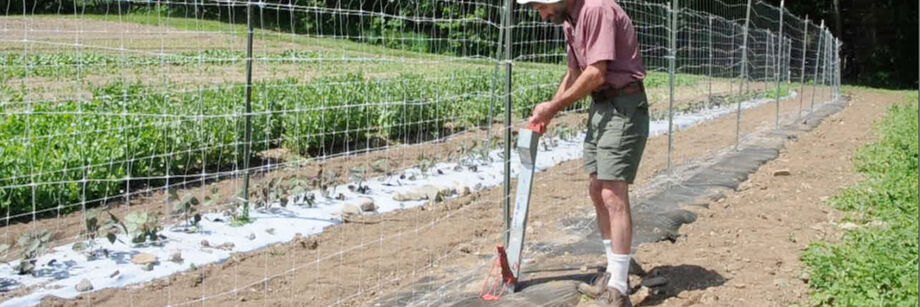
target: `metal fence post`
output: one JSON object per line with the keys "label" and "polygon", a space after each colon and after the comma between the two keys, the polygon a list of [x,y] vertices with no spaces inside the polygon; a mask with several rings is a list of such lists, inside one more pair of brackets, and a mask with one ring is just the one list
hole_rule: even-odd
{"label": "metal fence post", "polygon": [[816,59],[814,76],[813,81],[813,91],[811,101],[811,108],[810,112],[813,112],[814,108],[814,103],[817,90],[817,82],[818,72],[821,62],[821,56],[823,41],[823,35],[824,21],[822,18],[821,24],[819,29],[817,41],[818,41],[818,46],[816,52]]}
{"label": "metal fence post", "polygon": [[793,41],[791,37],[786,39],[786,50],[785,57],[786,61],[785,65],[786,77],[786,84],[791,86],[791,73],[792,67],[791,69],[792,61],[792,49]]}
{"label": "metal fence post", "polygon": [[248,192],[250,181],[250,172],[249,165],[251,158],[251,140],[252,134],[251,115],[252,109],[251,105],[252,89],[252,62],[253,58],[252,54],[253,36],[253,23],[252,4],[247,4],[247,26],[248,30],[247,37],[246,79],[245,94],[245,132],[243,148],[243,185],[241,193],[243,204],[242,221],[248,221],[249,217],[249,196]]}
{"label": "metal fence post", "polygon": [[[779,68],[782,57],[782,55],[776,59],[775,80],[776,78],[776,93],[775,102],[776,106],[775,123],[775,128],[779,128],[780,99],[780,70]],[[783,34],[784,0],[781,0],[779,14],[780,12],[779,24],[778,45],[776,49],[778,55],[785,54],[783,44],[784,39]]]}
{"label": "metal fence post", "polygon": [[[821,83],[822,87],[827,87],[828,68],[831,57],[831,41],[829,35],[829,29],[824,29],[823,33],[825,47],[824,50],[824,61],[822,66],[821,79]],[[826,90],[822,88],[822,93]]]}
{"label": "metal fence post", "polygon": [[713,27],[713,16],[709,14],[709,31],[708,40],[709,44],[708,48],[709,52],[708,67],[709,82],[709,86],[708,103],[711,104],[712,102],[712,88],[713,76],[712,72],[713,62],[713,41],[712,37]]}
{"label": "metal fence post", "polygon": [[733,93],[734,75],[734,58],[735,50],[734,46],[735,40],[735,23],[730,23],[731,30],[730,53],[729,77],[730,86],[729,91],[729,97]]}
{"label": "metal fence post", "polygon": [[832,68],[833,88],[833,96],[835,101],[838,97],[838,90],[839,92],[838,84],[838,79],[837,68],[839,64],[840,59],[839,50],[839,39],[835,37],[835,51],[834,49],[835,59],[834,64]]}
{"label": "metal fence post", "polygon": [[505,0],[505,14],[503,26],[504,32],[504,47],[505,71],[506,75],[505,82],[505,96],[504,141],[504,153],[503,157],[504,171],[503,200],[503,210],[505,223],[504,240],[506,247],[510,238],[511,213],[510,211],[511,177],[511,150],[512,94],[512,57],[511,50],[512,46],[511,21],[513,10],[513,0]]}
{"label": "metal fence post", "polygon": [[[752,0],[747,0],[747,11],[743,30],[742,57],[742,90],[747,82],[747,46]],[[736,123],[736,135],[735,150],[738,150],[740,141],[740,128],[741,110],[741,106],[743,95],[741,100],[740,98],[737,104]]]}
{"label": "metal fence post", "polygon": [[803,75],[799,76],[801,89],[799,95],[799,118],[802,118],[802,112],[805,105],[805,62],[807,59],[805,50],[808,50],[808,15],[805,15],[805,34],[802,40],[802,74]]}
{"label": "metal fence post", "polygon": [[832,36],[832,41],[834,44],[833,56],[834,60],[831,67],[829,67],[829,71],[831,76],[831,92],[833,98],[836,99],[836,67],[839,60],[838,45],[838,39]]}
{"label": "metal fence post", "polygon": [[668,57],[669,63],[669,93],[668,116],[668,142],[667,165],[669,176],[672,174],[672,161],[671,157],[673,145],[673,113],[675,72],[677,51],[676,46],[677,18],[678,13],[677,9],[679,5],[678,0],[674,0],[671,4],[670,16],[669,39],[669,53]]}

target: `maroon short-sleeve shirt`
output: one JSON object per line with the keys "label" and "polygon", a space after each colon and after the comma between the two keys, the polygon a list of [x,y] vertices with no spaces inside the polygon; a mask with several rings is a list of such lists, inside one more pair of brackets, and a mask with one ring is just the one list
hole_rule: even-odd
{"label": "maroon short-sleeve shirt", "polygon": [[602,61],[607,61],[606,83],[603,87],[620,88],[631,82],[645,79],[645,70],[641,57],[638,41],[632,22],[620,5],[613,0],[574,0],[568,7],[570,18],[563,23],[568,55],[568,65],[570,69],[583,70],[589,65]]}

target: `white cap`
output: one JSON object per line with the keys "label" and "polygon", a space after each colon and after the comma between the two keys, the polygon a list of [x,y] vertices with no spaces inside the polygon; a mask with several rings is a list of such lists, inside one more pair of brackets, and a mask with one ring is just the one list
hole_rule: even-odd
{"label": "white cap", "polygon": [[522,5],[524,4],[533,3],[537,3],[548,4],[561,2],[563,0],[516,0],[517,3]]}

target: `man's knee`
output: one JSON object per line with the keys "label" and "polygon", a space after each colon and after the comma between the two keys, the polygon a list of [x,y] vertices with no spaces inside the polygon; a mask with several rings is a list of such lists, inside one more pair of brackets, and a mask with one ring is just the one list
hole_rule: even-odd
{"label": "man's knee", "polygon": [[589,187],[589,192],[593,198],[594,195],[600,195],[600,194],[602,190],[603,186],[600,180],[597,179],[595,174],[591,174],[590,176]]}
{"label": "man's knee", "polygon": [[624,212],[628,210],[628,184],[624,181],[604,181],[598,180],[598,183],[601,187],[601,197],[605,206],[611,212]]}

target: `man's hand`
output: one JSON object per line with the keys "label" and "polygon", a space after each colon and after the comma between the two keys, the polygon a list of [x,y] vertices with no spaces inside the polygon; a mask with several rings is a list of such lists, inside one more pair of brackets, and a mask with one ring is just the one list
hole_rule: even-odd
{"label": "man's hand", "polygon": [[537,126],[542,125],[547,128],[551,120],[557,112],[554,102],[547,101],[536,105],[533,109],[532,114],[528,120],[528,124],[532,126]]}

